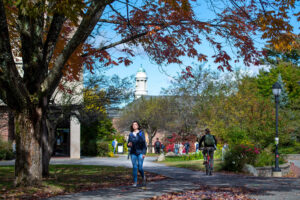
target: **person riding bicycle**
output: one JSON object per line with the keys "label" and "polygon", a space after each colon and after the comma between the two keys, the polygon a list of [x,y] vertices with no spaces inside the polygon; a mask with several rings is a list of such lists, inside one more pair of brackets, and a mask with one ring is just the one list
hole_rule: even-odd
{"label": "person riding bicycle", "polygon": [[[205,135],[201,137],[201,138],[199,142],[199,150],[204,150],[202,151],[204,158],[204,163],[202,164],[206,164],[207,160],[207,152],[209,152],[209,156],[211,160],[211,168],[213,171],[213,162],[214,150],[216,150],[217,141],[214,135],[211,135],[210,131],[207,127],[205,130]],[[202,143],[204,143],[204,148],[202,148]],[[209,151],[207,150],[210,149]]]}

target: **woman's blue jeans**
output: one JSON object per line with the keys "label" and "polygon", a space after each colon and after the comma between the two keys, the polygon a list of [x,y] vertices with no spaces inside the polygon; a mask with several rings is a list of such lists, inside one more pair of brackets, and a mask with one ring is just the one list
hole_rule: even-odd
{"label": "woman's blue jeans", "polygon": [[133,175],[134,183],[137,183],[137,171],[139,171],[139,172],[144,179],[143,160],[144,162],[143,155],[144,154],[134,155],[136,154],[131,154],[131,159],[133,167]]}

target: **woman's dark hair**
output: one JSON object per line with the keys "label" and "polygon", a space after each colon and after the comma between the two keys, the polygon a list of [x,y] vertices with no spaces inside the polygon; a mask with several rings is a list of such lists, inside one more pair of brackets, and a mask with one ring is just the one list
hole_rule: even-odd
{"label": "woman's dark hair", "polygon": [[137,123],[138,125],[138,130],[141,130],[141,127],[138,121],[133,121],[130,127],[130,131],[133,132],[134,131],[133,127],[133,123]]}
{"label": "woman's dark hair", "polygon": [[210,129],[208,128],[206,128],[205,131],[205,133],[209,134],[210,133]]}

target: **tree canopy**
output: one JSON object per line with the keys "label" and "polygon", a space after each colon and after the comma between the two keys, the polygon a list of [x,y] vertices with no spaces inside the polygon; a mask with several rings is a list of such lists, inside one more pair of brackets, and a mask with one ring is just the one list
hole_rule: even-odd
{"label": "tree canopy", "polygon": [[[296,45],[292,27],[289,22],[289,10],[295,7],[295,1],[233,1],[229,0],[220,5],[216,6],[217,2],[205,1],[169,0],[134,2],[123,2],[111,0],[99,1],[42,1],[9,1],[1,0],[1,67],[1,99],[11,107],[17,110],[35,99],[39,100],[44,96],[51,96],[62,76],[64,69],[71,71],[78,71],[78,67],[74,67],[79,61],[92,71],[95,60],[103,62],[107,65],[123,63],[127,65],[131,63],[130,57],[134,56],[132,47],[140,45],[157,64],[169,63],[182,63],[182,56],[196,58],[200,61],[207,60],[207,56],[200,47],[204,39],[215,49],[214,61],[219,64],[219,68],[231,70],[230,57],[219,37],[224,39],[235,48],[238,54],[236,62],[241,58],[246,65],[259,63],[260,50],[255,47],[252,36],[261,32],[261,38],[266,39],[273,45],[276,50],[289,50]],[[198,6],[207,4],[214,12],[209,19],[200,20],[201,14]],[[19,74],[13,58],[18,56],[22,57],[22,64],[23,74]],[[127,56],[114,56],[107,50],[117,46]],[[98,46],[91,43],[93,37],[100,41]],[[113,32],[118,36],[114,39],[109,37]],[[119,46],[126,43],[127,45]]]}

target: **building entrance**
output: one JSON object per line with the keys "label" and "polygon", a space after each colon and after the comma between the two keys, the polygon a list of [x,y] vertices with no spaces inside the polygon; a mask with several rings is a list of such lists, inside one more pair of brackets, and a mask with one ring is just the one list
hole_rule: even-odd
{"label": "building entrance", "polygon": [[55,135],[56,134],[54,147],[53,156],[58,157],[69,157],[70,155],[70,129],[68,128],[58,128],[57,127]]}

